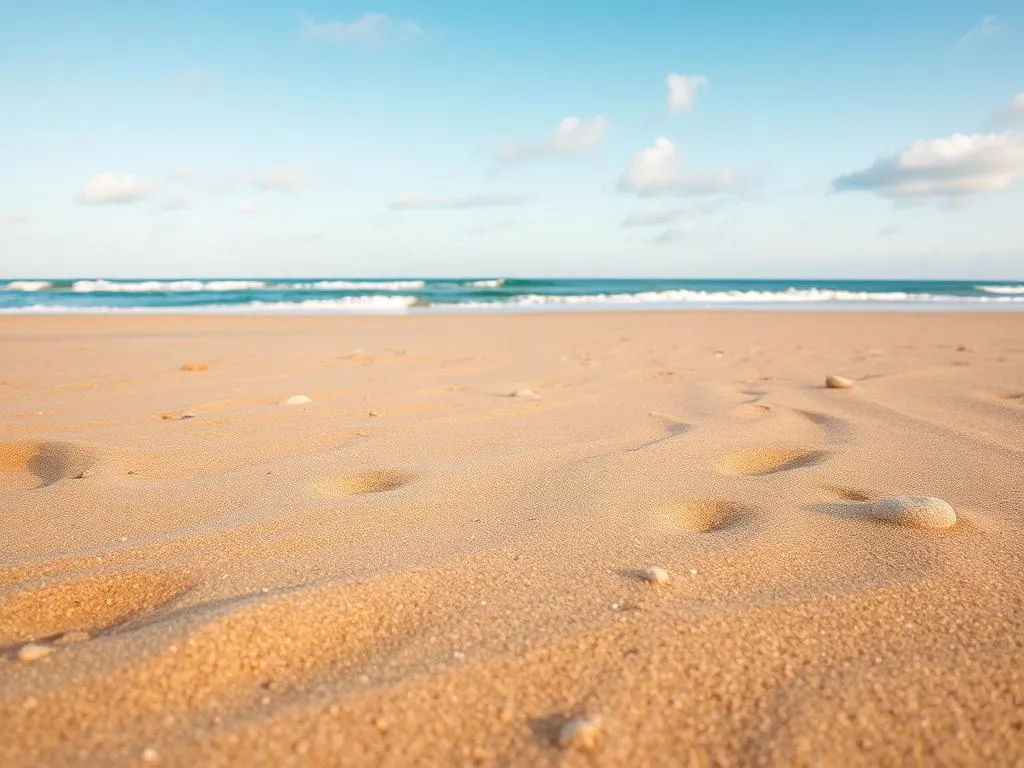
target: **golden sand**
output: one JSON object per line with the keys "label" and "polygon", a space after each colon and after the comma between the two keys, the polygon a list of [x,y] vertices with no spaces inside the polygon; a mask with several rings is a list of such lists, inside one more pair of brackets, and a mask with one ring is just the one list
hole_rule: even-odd
{"label": "golden sand", "polygon": [[[1024,757],[1024,315],[671,312],[456,317],[3,317],[0,329],[0,766],[599,765],[785,766],[1022,765]],[[937,497],[955,509],[956,525],[946,530],[921,529],[877,517],[876,501],[895,496]],[[843,376],[857,387],[840,391],[825,386],[825,376]],[[298,392],[311,399],[300,407],[279,407]],[[654,565],[671,578],[644,583]]]}

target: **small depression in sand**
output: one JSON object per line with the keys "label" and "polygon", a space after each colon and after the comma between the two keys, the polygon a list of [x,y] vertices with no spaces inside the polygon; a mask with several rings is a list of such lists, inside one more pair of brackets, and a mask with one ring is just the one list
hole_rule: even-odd
{"label": "small depression in sand", "polygon": [[864,502],[871,501],[873,496],[867,492],[859,489],[844,486],[834,485],[823,485],[822,490],[840,499],[853,502]]}
{"label": "small depression in sand", "polygon": [[1024,405],[1024,392],[1009,391],[1011,392],[1001,392],[995,393],[996,399],[1011,404]]}
{"label": "small depression in sand", "polygon": [[0,591],[0,646],[47,639],[69,632],[86,632],[92,635],[119,625],[133,618],[147,615],[177,599],[193,587],[196,581],[185,574],[170,572],[133,572],[118,574],[108,574],[65,579],[34,586],[8,588]]}
{"label": "small depression in sand", "polygon": [[96,464],[97,457],[94,451],[71,443],[56,441],[39,442],[19,442],[0,445],[0,491],[23,490],[46,487],[61,480],[79,477]]}
{"label": "small depression in sand", "polygon": [[735,417],[745,419],[756,419],[768,416],[771,412],[771,407],[753,403],[745,403],[733,408],[732,413]]}
{"label": "small depression in sand", "polygon": [[315,483],[314,487],[320,492],[329,495],[356,495],[389,491],[403,486],[413,481],[417,477],[412,473],[399,470],[380,470],[361,473],[338,475],[324,478]]}
{"label": "small depression in sand", "polygon": [[726,454],[718,458],[717,465],[723,471],[729,474],[747,476],[765,475],[810,466],[821,462],[827,455],[825,451],[784,448],[764,448]]}
{"label": "small depression in sand", "polygon": [[669,520],[674,526],[690,531],[705,533],[725,529],[751,515],[752,509],[746,505],[723,499],[691,499],[671,505],[667,511]]}

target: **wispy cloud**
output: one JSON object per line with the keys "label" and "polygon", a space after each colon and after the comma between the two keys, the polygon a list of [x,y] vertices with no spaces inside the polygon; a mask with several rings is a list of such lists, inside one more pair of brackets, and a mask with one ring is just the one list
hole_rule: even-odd
{"label": "wispy cloud", "polygon": [[708,78],[701,75],[687,75],[672,73],[667,76],[666,82],[669,90],[667,98],[667,107],[670,113],[675,114],[689,110],[693,107],[698,91],[709,84]]}
{"label": "wispy cloud", "polygon": [[297,166],[287,166],[269,170],[257,177],[254,183],[260,188],[282,192],[288,192],[296,190],[307,185],[309,181],[309,174],[304,168]]}
{"label": "wispy cloud", "polygon": [[689,233],[686,229],[678,228],[670,228],[663,231],[654,237],[647,240],[650,244],[662,246],[674,244],[678,243],[686,239]]}
{"label": "wispy cloud", "polygon": [[439,210],[455,210],[481,208],[513,207],[523,205],[530,201],[530,196],[505,193],[480,194],[467,196],[431,196],[405,192],[400,194],[389,206],[392,211]]}
{"label": "wispy cloud", "polygon": [[667,138],[661,137],[655,141],[654,145],[637,153],[619,182],[620,190],[634,193],[642,197],[662,195],[685,196],[713,195],[738,191],[742,185],[742,177],[734,169],[692,170],[681,167],[678,150]]}
{"label": "wispy cloud", "polygon": [[501,148],[499,154],[502,159],[507,161],[533,158],[582,153],[597,147],[605,135],[608,125],[607,120],[599,114],[586,123],[576,116],[568,116],[561,120],[552,135],[544,139],[524,142],[506,142]]}
{"label": "wispy cloud", "polygon": [[193,66],[185,70],[178,78],[178,83],[183,87],[189,90],[202,90],[207,88],[212,84],[212,80],[209,74],[202,68]]}
{"label": "wispy cloud", "polygon": [[157,211],[161,213],[178,213],[189,209],[193,206],[188,199],[180,196],[176,196],[161,201],[157,206]]}
{"label": "wispy cloud", "polygon": [[244,216],[259,216],[266,213],[266,209],[262,206],[252,201],[244,201],[235,206],[234,211],[238,214]]}
{"label": "wispy cloud", "polygon": [[1012,99],[1006,109],[1008,116],[1014,119],[1019,119],[1024,120],[1024,92],[1021,92]]}
{"label": "wispy cloud", "polygon": [[898,154],[879,157],[869,168],[840,176],[832,182],[835,191],[868,191],[895,200],[963,197],[1010,188],[1024,177],[1024,131],[987,134],[958,134],[945,138],[914,141]]}
{"label": "wispy cloud", "polygon": [[687,205],[666,208],[641,210],[630,213],[620,226],[628,228],[671,224],[681,221],[694,213],[694,207]]}
{"label": "wispy cloud", "polygon": [[303,33],[311,39],[338,44],[365,45],[381,45],[394,42],[408,42],[423,36],[423,29],[417,22],[407,19],[395,19],[384,13],[365,13],[360,17],[351,21],[333,21],[319,22],[300,12],[297,16]]}
{"label": "wispy cloud", "polygon": [[128,204],[138,202],[148,197],[150,193],[150,188],[148,184],[138,177],[132,174],[122,174],[106,172],[94,174],[86,184],[80,195],[80,201],[87,204],[97,205],[110,204]]}
{"label": "wispy cloud", "polygon": [[1005,31],[1005,25],[992,15],[985,15],[979,23],[979,24],[967,30],[957,42],[957,47],[963,47],[967,46],[997,37]]}
{"label": "wispy cloud", "polygon": [[513,219],[502,219],[497,221],[480,222],[469,228],[468,233],[478,235],[488,234],[510,230],[516,226],[516,221]]}

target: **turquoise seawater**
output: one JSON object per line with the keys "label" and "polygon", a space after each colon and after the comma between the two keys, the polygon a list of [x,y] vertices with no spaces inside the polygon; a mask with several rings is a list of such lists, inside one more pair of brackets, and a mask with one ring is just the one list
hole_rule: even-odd
{"label": "turquoise seawater", "polygon": [[411,313],[449,311],[499,311],[749,307],[1024,310],[1024,283],[980,281],[719,280],[655,279],[509,279],[495,278],[437,279],[352,279],[330,278],[284,279],[195,279],[113,280],[99,279],[57,280],[41,279],[0,280],[0,313],[109,312],[364,313]]}

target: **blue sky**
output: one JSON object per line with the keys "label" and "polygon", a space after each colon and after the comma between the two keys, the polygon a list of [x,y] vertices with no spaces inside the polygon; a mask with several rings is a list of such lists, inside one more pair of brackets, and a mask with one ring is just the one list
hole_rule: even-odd
{"label": "blue sky", "polygon": [[558,2],[398,2],[370,5],[347,2],[3,2],[0,30],[0,276],[452,276],[909,277],[1021,279],[1024,271],[1024,10],[1019,2],[808,3]]}

